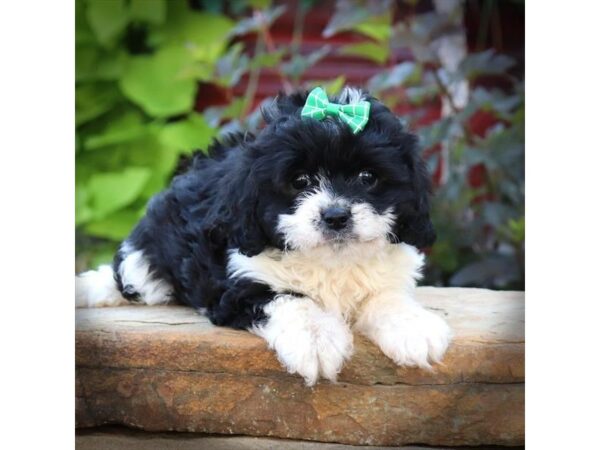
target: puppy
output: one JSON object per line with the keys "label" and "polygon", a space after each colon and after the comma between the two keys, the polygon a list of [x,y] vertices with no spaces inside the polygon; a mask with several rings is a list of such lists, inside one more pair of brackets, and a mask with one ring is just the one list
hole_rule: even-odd
{"label": "puppy", "polygon": [[304,116],[308,92],[279,96],[272,106],[263,111],[266,127],[256,135],[237,135],[209,149],[208,156],[197,154],[187,168],[174,178],[169,188],[149,201],[146,214],[118,250],[112,265],[78,275],[76,283],[77,307],[115,306],[134,302],[155,305],[177,300],[204,313],[216,325],[245,329],[265,339],[289,372],[301,375],[310,386],[320,377],[333,381],[353,352],[353,329],[367,337],[398,365],[429,368],[431,363],[440,361],[449,343],[452,331],[440,317],[424,309],[413,297],[424,259],[417,249],[431,245],[436,238],[429,216],[429,176],[418,152],[417,140],[383,104],[353,88],[345,88],[339,96],[330,100],[338,105],[368,105],[368,121],[359,132],[335,115],[317,119]]}

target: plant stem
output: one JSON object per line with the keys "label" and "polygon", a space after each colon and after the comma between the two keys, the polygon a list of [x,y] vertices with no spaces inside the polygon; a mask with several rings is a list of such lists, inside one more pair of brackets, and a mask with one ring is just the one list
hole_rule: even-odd
{"label": "plant stem", "polygon": [[[270,30],[262,16],[262,12],[260,11],[255,12],[261,17],[260,23],[261,23],[260,31],[260,35],[263,39],[267,49],[269,53],[273,53],[277,51],[274,41],[270,32]],[[293,86],[292,84],[281,70],[279,63],[275,69],[281,80],[285,93],[290,94],[293,90]]]}
{"label": "plant stem", "polygon": [[[244,118],[250,113],[256,93],[260,76],[261,67],[257,65],[253,65],[249,74],[248,82],[244,96],[244,105],[240,113],[240,119]],[[262,34],[258,34],[255,45],[254,58],[262,56],[264,52],[264,42]]]}

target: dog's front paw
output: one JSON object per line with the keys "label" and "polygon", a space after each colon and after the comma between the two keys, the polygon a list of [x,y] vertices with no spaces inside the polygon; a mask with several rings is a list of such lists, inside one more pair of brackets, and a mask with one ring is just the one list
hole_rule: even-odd
{"label": "dog's front paw", "polygon": [[253,331],[265,339],[276,353],[278,358],[290,373],[297,373],[305,379],[307,385],[311,386],[315,384],[320,375],[334,383],[344,363],[351,356],[353,349],[353,338],[350,329],[342,319],[331,313],[324,312],[310,299],[303,297],[295,297],[287,295],[280,295],[264,308],[268,318],[265,324],[255,327]]}
{"label": "dog's front paw", "polygon": [[451,330],[445,321],[435,314],[424,309],[419,306],[415,306],[403,311],[396,312],[386,317],[382,317],[378,322],[370,324],[365,334],[378,345],[384,354],[394,361],[398,365],[431,369],[431,363],[437,363],[441,361],[446,351],[452,336]]}

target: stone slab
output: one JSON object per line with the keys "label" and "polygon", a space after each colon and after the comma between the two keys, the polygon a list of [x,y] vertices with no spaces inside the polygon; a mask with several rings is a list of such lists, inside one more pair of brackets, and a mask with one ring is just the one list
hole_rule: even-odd
{"label": "stone slab", "polygon": [[[102,428],[81,429],[76,432],[75,446],[77,450],[354,450],[358,448],[366,448],[373,450],[498,450],[498,447],[481,446],[477,447],[444,447],[404,446],[400,447],[362,446],[354,446],[343,444],[339,444],[257,437],[207,435],[196,433],[154,433],[130,430],[119,427],[100,427]],[[523,447],[503,447],[504,450],[523,450]]]}
{"label": "stone slab", "polygon": [[186,431],[280,437],[352,444],[389,445],[421,444],[436,445],[522,445],[524,438],[524,298],[523,292],[497,292],[479,289],[419,288],[416,294],[425,306],[446,318],[456,334],[444,362],[432,371],[397,367],[374,346],[356,335],[355,353],[340,375],[338,385],[322,381],[313,388],[305,387],[301,378],[285,372],[262,340],[246,332],[215,327],[189,308],[178,306],[151,307],[135,306],[77,311],[76,329],[77,393],[77,426],[95,426],[109,423],[120,424],[151,431]]}

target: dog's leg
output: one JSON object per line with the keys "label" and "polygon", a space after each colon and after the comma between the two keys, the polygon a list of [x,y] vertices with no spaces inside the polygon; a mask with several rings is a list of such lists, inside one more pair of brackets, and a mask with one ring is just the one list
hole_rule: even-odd
{"label": "dog's leg", "polygon": [[101,266],[96,270],[92,270],[81,274],[76,277],[76,307],[86,307],[90,308],[97,307],[126,305],[131,301],[151,305],[168,303],[172,297],[172,288],[168,283],[155,276],[151,269],[150,264],[142,251],[134,248],[126,240],[121,246],[115,260],[113,267],[107,265]]}
{"label": "dog's leg", "polygon": [[332,313],[325,312],[317,304],[307,297],[293,294],[276,294],[265,284],[245,280],[237,280],[220,299],[219,304],[209,309],[207,314],[214,324],[246,329],[266,340],[268,344],[276,353],[279,360],[290,373],[296,373],[302,376],[308,385],[314,385],[320,375],[334,382],[345,360],[351,356],[353,348],[351,331],[343,319]]}
{"label": "dog's leg", "polygon": [[128,303],[119,290],[114,275],[112,267],[108,265],[102,265],[98,269],[85,272],[76,276],[75,283],[76,308],[88,308],[110,306],[120,306]]}
{"label": "dog's leg", "polygon": [[451,331],[445,321],[437,315],[427,310],[415,301],[411,295],[394,292],[382,292],[367,301],[360,311],[355,328],[379,346],[383,353],[399,365],[431,369],[431,363],[440,362],[451,340]]}

